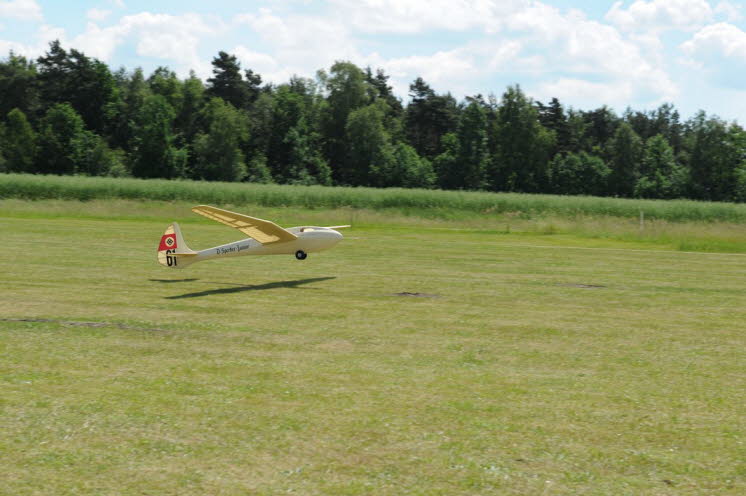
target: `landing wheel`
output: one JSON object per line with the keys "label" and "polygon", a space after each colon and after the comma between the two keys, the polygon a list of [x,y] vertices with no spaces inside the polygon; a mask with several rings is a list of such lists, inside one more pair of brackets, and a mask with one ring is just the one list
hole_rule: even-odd
{"label": "landing wheel", "polygon": [[295,254],[295,257],[299,260],[303,260],[307,258],[307,254],[303,251],[302,250],[298,250]]}

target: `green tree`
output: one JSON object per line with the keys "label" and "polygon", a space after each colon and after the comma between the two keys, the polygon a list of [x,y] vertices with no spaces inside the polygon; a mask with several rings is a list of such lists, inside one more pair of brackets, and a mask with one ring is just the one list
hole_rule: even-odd
{"label": "green tree", "polygon": [[261,93],[261,88],[262,78],[258,73],[254,73],[250,68],[245,71],[245,78],[247,90],[247,103],[249,106],[255,102]]}
{"label": "green tree", "polygon": [[663,135],[657,135],[647,140],[645,148],[645,154],[642,162],[641,175],[636,184],[634,193],[636,197],[669,199],[680,197],[685,191],[688,179],[686,169],[676,162],[672,149]]}
{"label": "green tree", "polygon": [[406,110],[404,122],[405,133],[408,143],[412,145],[421,157],[432,159],[442,152],[442,138],[446,133],[456,132],[459,124],[459,110],[455,99],[450,94],[438,95],[422,78],[418,78],[409,86],[411,101]]}
{"label": "green tree", "polygon": [[261,156],[263,162],[267,167],[267,156],[269,152],[270,143],[272,142],[274,128],[273,121],[275,109],[274,96],[268,92],[261,94],[253,104],[248,114],[249,122],[249,139],[244,149],[247,157]]}
{"label": "green tree", "polygon": [[590,144],[591,149],[604,150],[609,140],[613,137],[620,120],[613,111],[608,106],[604,105],[602,107],[592,111],[582,113],[584,119],[587,125],[585,129],[587,138]]}
{"label": "green tree", "polygon": [[212,60],[213,70],[213,77],[207,80],[208,84],[207,93],[207,97],[218,97],[231,104],[234,108],[241,109],[247,108],[250,102],[251,94],[249,86],[242,76],[240,64],[234,54],[230,55],[224,51],[220,51],[217,57]]}
{"label": "green tree", "polygon": [[99,134],[104,132],[115,108],[116,96],[115,80],[107,65],[97,59],[93,59],[72,48],[69,52],[64,50],[58,40],[50,43],[50,51],[37,59],[38,79],[43,108],[48,108],[58,103],[68,102],[83,119],[88,128]]}
{"label": "green tree", "polygon": [[12,109],[17,108],[27,115],[34,111],[38,105],[38,94],[36,82],[37,73],[34,63],[21,56],[17,56],[11,51],[7,59],[0,62],[0,115],[6,116]]}
{"label": "green tree", "polygon": [[349,167],[345,175],[347,184],[355,185],[384,186],[385,175],[391,167],[393,160],[390,137],[386,131],[383,124],[386,104],[381,101],[358,109],[351,112],[348,119],[346,129],[346,138],[348,158],[346,162]]}
{"label": "green tree", "polygon": [[628,197],[633,195],[639,172],[644,150],[643,142],[630,125],[624,122],[617,129],[609,144],[609,150],[611,170],[608,193],[620,196]]}
{"label": "green tree", "polygon": [[201,80],[191,71],[189,77],[183,81],[181,91],[182,97],[182,104],[178,111],[174,126],[180,140],[180,144],[185,145],[193,142],[194,138],[199,130],[198,123],[198,118],[205,102],[204,96],[205,90]]}
{"label": "green tree", "polygon": [[317,135],[309,130],[303,117],[299,122],[286,133],[284,141],[289,152],[288,157],[288,176],[285,178],[287,182],[295,184],[313,184],[332,185],[331,170],[322,155],[315,139]]}
{"label": "green tree", "polygon": [[459,144],[458,149],[458,161],[459,169],[456,182],[450,186],[459,189],[466,189],[475,190],[484,188],[486,179],[485,175],[489,161],[487,130],[487,119],[484,107],[477,102],[472,101],[463,112],[460,120],[457,135]]}
{"label": "green tree", "polygon": [[[337,61],[331,68],[328,77],[324,72],[319,72],[319,78],[326,88],[328,95],[323,117],[323,136],[325,143],[325,154],[332,169],[332,173],[336,182],[344,184],[363,184],[356,181],[365,181],[360,174],[362,163],[348,162],[352,157],[359,156],[356,152],[348,153],[349,143],[345,141],[348,131],[348,117],[356,110],[367,105],[369,100],[367,83],[364,72],[353,63],[344,61]],[[364,148],[366,144],[354,143],[358,150]]]}
{"label": "green tree", "polygon": [[247,165],[247,173],[244,180],[248,182],[261,183],[265,184],[273,182],[272,174],[267,165],[266,157],[262,154],[253,155]]}
{"label": "green tree", "polygon": [[555,136],[555,145],[551,153],[552,157],[558,153],[567,153],[572,151],[571,131],[567,116],[562,105],[557,98],[552,98],[549,104],[545,106],[540,102],[536,103],[540,123],[548,130],[554,132]]}
{"label": "green tree", "polygon": [[459,166],[459,140],[455,133],[447,133],[441,139],[441,145],[440,147],[443,151],[433,160],[433,168],[437,178],[437,185],[443,189],[458,189],[461,182]]}
{"label": "green tree", "polygon": [[141,68],[137,68],[129,75],[123,68],[114,75],[117,87],[117,97],[114,104],[115,110],[112,114],[116,117],[110,122],[109,136],[111,145],[129,152],[134,144],[134,137],[137,130],[136,128],[140,113],[146,100],[151,94],[150,88],[145,79]]}
{"label": "green tree", "polygon": [[700,113],[687,123],[688,131],[685,147],[688,153],[691,176],[690,194],[696,198],[705,200],[722,201],[732,198],[735,181],[735,170],[742,163],[744,146],[742,139],[743,129],[735,124],[728,124],[718,118],[712,117],[708,118],[704,112]]}
{"label": "green tree", "polygon": [[230,104],[219,98],[212,98],[206,106],[203,112],[208,132],[197,135],[193,147],[195,158],[193,174],[195,178],[213,181],[241,181],[246,177],[247,171],[241,146],[248,140],[248,121],[245,114],[235,108]]}
{"label": "green tree", "polygon": [[519,87],[509,87],[503,95],[498,111],[497,135],[493,137],[496,144],[497,153],[492,159],[488,176],[492,190],[505,190],[525,192],[541,192],[547,190],[547,168],[550,154],[554,144],[554,135],[543,127],[538,120],[538,113],[531,101],[527,98]]}
{"label": "green tree", "polygon": [[187,157],[186,150],[177,148],[174,143],[174,136],[172,126],[175,115],[174,110],[162,95],[147,95],[135,118],[135,122],[132,148],[132,172],[135,177],[153,178],[157,177],[170,179],[184,176]]}
{"label": "green tree", "polygon": [[75,171],[82,174],[98,176],[108,175],[115,176],[122,176],[129,175],[122,160],[121,153],[111,150],[107,145],[104,139],[92,132],[84,130],[73,139],[72,146],[72,158],[75,165]]}
{"label": "green tree", "polygon": [[581,152],[577,154],[572,153],[564,155],[560,154],[556,155],[550,164],[549,169],[550,182],[553,192],[560,194],[577,195],[602,195],[605,191],[608,178],[611,171],[601,158],[590,155],[585,152]]}
{"label": "green tree", "polygon": [[430,188],[434,186],[436,178],[431,162],[428,160],[419,156],[413,147],[403,142],[398,142],[393,147],[392,153],[393,157],[391,169],[387,173],[386,181],[388,186],[393,186],[409,188]]}
{"label": "green tree", "polygon": [[743,161],[736,169],[734,174],[735,178],[734,195],[734,201],[743,203],[746,202],[746,156]]}
{"label": "green tree", "polygon": [[388,82],[390,78],[385,73],[383,69],[377,69],[375,75],[372,72],[371,67],[365,68],[365,79],[368,84],[368,89],[371,103],[378,99],[383,99],[388,106],[390,116],[402,117],[404,109],[400,99],[393,93],[393,89]]}
{"label": "green tree", "polygon": [[160,66],[151,74],[147,81],[150,90],[153,94],[162,95],[173,109],[179,114],[183,105],[184,99],[183,87],[182,83],[177,77],[175,73],[166,67]]}
{"label": "green tree", "polygon": [[76,165],[75,161],[77,141],[85,129],[84,123],[81,117],[69,103],[57,104],[50,108],[40,122],[39,130],[39,151],[38,166],[40,172],[58,174],[71,174],[76,172]]}
{"label": "green tree", "polygon": [[37,136],[27,119],[25,114],[21,110],[16,108],[10,111],[7,115],[7,124],[3,126],[0,136],[0,147],[5,162],[3,169],[8,172],[36,172],[35,167],[35,161],[37,149]]}

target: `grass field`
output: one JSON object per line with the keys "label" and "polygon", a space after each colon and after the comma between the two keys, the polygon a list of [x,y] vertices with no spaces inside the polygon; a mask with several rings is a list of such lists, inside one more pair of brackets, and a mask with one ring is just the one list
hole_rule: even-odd
{"label": "grass field", "polygon": [[[228,259],[197,264],[181,272],[156,265],[156,243],[169,221],[178,220],[191,247],[198,249],[237,239],[234,231],[190,214],[187,203],[157,203],[0,200],[0,275],[0,495],[283,494],[651,494],[744,494],[746,490],[746,290],[746,255],[710,252],[744,242],[743,224],[681,224],[662,226],[656,236],[638,236],[634,217],[609,228],[609,220],[595,219],[569,230],[563,224],[515,222],[507,229],[502,218],[483,223],[413,219],[394,215],[360,214],[339,247],[301,262],[289,256]],[[290,225],[347,223],[351,212],[258,207],[246,211]],[[612,236],[593,235],[594,228],[613,230]]]}

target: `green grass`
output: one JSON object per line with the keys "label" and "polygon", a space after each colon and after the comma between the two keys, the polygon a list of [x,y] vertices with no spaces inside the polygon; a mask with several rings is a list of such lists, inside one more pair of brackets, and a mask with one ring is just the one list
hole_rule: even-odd
{"label": "green grass", "polygon": [[[461,494],[743,494],[746,490],[746,385],[743,323],[746,319],[746,257],[738,254],[681,252],[677,245],[702,226],[701,243],[710,228],[719,241],[738,226],[666,225],[664,235],[652,239],[592,236],[608,220],[590,219],[572,233],[543,219],[517,233],[489,223],[457,228],[458,222],[417,220],[363,211],[339,247],[300,262],[288,257],[241,258],[200,263],[180,272],[155,265],[156,243],[167,223],[178,219],[192,248],[202,248],[237,238],[230,229],[190,216],[186,204],[0,200],[0,238],[2,245],[0,303],[0,494]],[[344,223],[348,211],[265,208],[259,212],[286,225]],[[395,296],[408,291],[432,297]]]}
{"label": "green grass", "polygon": [[0,198],[81,200],[112,199],[177,201],[273,207],[299,207],[313,209],[336,209],[341,208],[395,211],[400,214],[435,219],[467,219],[478,215],[486,219],[510,213],[527,217],[551,215],[563,218],[590,216],[633,218],[637,219],[642,211],[647,219],[674,222],[697,221],[746,222],[746,204],[711,203],[681,200],[677,201],[632,200],[628,199],[499,193],[421,190],[272,185],[235,183],[126,179],[118,178],[0,174]]}

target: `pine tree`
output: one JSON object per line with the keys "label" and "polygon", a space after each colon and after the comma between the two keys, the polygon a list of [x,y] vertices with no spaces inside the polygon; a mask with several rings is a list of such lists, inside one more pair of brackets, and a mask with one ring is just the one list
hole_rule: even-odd
{"label": "pine tree", "polygon": [[248,107],[252,96],[250,87],[242,77],[240,64],[234,55],[230,55],[224,51],[220,51],[217,57],[212,60],[213,70],[213,77],[207,80],[208,84],[207,93],[208,97],[218,97],[229,103],[236,109],[244,109]]}

